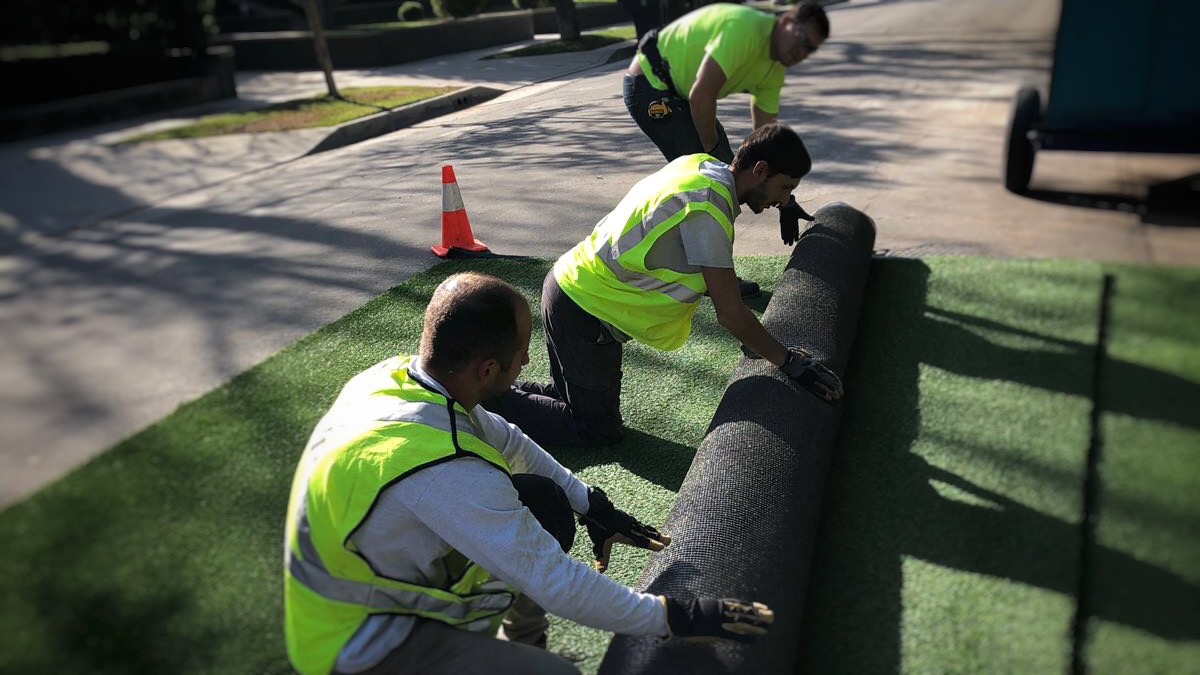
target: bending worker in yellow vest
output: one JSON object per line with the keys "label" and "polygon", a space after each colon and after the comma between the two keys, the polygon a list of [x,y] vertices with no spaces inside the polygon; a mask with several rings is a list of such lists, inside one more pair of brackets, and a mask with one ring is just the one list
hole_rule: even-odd
{"label": "bending worker in yellow vest", "polygon": [[[831,33],[827,13],[816,3],[805,0],[778,15],[735,4],[717,3],[698,8],[662,28],[640,37],[638,50],[624,77],[623,92],[626,109],[642,131],[654,142],[668,162],[687,154],[706,153],[728,163],[734,154],[723,126],[717,118],[717,101],[735,93],[750,93],[751,122],[756,129],[777,120],[785,71],[815,53]],[[781,237],[788,246],[798,239],[800,219],[812,220],[792,196],[778,207]],[[742,296],[755,296],[759,289],[751,282],[742,282]]]}
{"label": "bending worker in yellow vest", "polygon": [[560,257],[545,280],[541,302],[552,380],[549,385],[521,382],[485,406],[517,425],[543,445],[593,446],[615,443],[623,436],[620,405],[622,343],[631,339],[668,352],[681,346],[690,335],[692,318],[703,295],[711,296],[719,323],[746,348],[776,364],[798,384],[832,404],[842,396],[842,386],[837,376],[801,347],[786,347],[769,334],[742,300],[733,268],[734,221],[745,203],[756,213],[784,202],[811,168],[811,159],[800,137],[787,126],[768,124],[753,132],[740,146],[730,166],[705,153],[683,156],[636,184],[585,240]]}
{"label": "bending worker in yellow vest", "polygon": [[[352,378],[315,429],[297,468],[289,503],[285,555],[285,628],[289,659],[299,673],[486,673],[493,675],[578,673],[572,663],[545,651],[546,611],[603,630],[635,635],[720,637],[749,641],[766,631],[774,616],[761,604],[708,598],[680,600],[636,592],[601,575],[614,541],[660,551],[671,539],[616,508],[601,489],[585,485],[514,426],[476,404],[510,387],[526,362],[532,321],[527,301],[506,282],[481,274],[459,274],[446,279],[436,290],[427,309],[419,355],[386,360]],[[575,560],[567,553],[574,539],[576,513],[593,541],[597,570]],[[502,639],[492,637],[503,616]]]}

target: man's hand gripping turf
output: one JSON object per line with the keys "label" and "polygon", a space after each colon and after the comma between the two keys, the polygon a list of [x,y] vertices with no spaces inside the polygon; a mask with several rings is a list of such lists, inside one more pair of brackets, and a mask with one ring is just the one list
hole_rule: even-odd
{"label": "man's hand gripping turf", "polygon": [[843,387],[841,381],[835,373],[823,364],[815,359],[812,354],[803,348],[796,346],[788,346],[789,356],[780,369],[800,386],[812,393],[831,405],[836,405],[843,396]]}
{"label": "man's hand gripping turf", "polygon": [[807,213],[797,202],[794,195],[791,195],[788,203],[779,207],[779,218],[781,239],[787,245],[792,245],[798,240],[800,231],[799,220],[811,221],[815,218]]}
{"label": "man's hand gripping turf", "polygon": [[641,523],[627,513],[615,507],[601,488],[589,487],[589,509],[587,514],[579,517],[580,523],[584,525],[593,544],[594,564],[597,571],[604,573],[607,569],[612,545],[616,542],[656,551],[662,550],[672,541],[669,536],[661,533],[654,527]]}
{"label": "man's hand gripping turf", "polygon": [[660,596],[666,612],[669,633],[665,639],[678,638],[716,638],[732,640],[744,643],[753,643],[757,637],[766,634],[774,620],[774,612],[763,604],[732,599],[698,598],[686,601]]}

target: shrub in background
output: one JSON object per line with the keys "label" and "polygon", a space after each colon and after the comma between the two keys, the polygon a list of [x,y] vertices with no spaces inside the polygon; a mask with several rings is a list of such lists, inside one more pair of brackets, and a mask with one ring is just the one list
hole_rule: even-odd
{"label": "shrub in background", "polygon": [[512,0],[512,4],[518,9],[532,9],[549,7],[550,3],[549,0]]}
{"label": "shrub in background", "polygon": [[58,44],[94,41],[108,43],[113,51],[135,48],[188,50],[198,58],[203,57],[208,41],[208,29],[212,21],[212,0],[57,0],[51,3],[40,0],[11,0],[5,3],[5,20],[0,36],[0,46]]}
{"label": "shrub in background", "polygon": [[431,4],[434,14],[441,18],[458,18],[476,15],[481,11],[488,0],[431,0]]}
{"label": "shrub in background", "polygon": [[418,21],[426,17],[422,4],[417,0],[407,0],[399,6],[397,13],[398,20],[404,21]]}

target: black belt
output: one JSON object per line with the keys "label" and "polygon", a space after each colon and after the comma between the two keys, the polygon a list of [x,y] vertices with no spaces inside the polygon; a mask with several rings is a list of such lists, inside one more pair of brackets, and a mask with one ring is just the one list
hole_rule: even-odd
{"label": "black belt", "polygon": [[669,66],[659,51],[657,44],[658,29],[651,29],[644,34],[638,45],[638,51],[645,55],[650,66],[652,74],[667,86],[670,93],[678,96],[678,90],[675,86],[670,75]]}

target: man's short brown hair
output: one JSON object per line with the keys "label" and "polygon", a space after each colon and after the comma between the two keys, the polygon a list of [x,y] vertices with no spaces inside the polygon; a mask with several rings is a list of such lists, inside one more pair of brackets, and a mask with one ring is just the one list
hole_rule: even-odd
{"label": "man's short brown hair", "polygon": [[731,167],[735,170],[749,170],[759,161],[766,161],[771,174],[784,173],[798,180],[805,176],[811,171],[812,161],[805,145],[796,132],[789,127],[775,122],[761,126],[744,139],[731,162]]}
{"label": "man's short brown hair", "polygon": [[783,15],[790,16],[795,22],[811,24],[815,26],[822,40],[828,39],[830,32],[830,24],[827,14],[821,6],[810,0],[805,0],[798,3],[786,11]]}
{"label": "man's short brown hair", "polygon": [[517,311],[529,312],[528,303],[518,291],[506,282],[493,276],[471,272],[451,275],[435,289],[425,313],[420,349],[420,355],[425,366],[439,374],[449,374],[480,359],[496,358],[504,371],[511,366],[518,348],[518,334]]}

